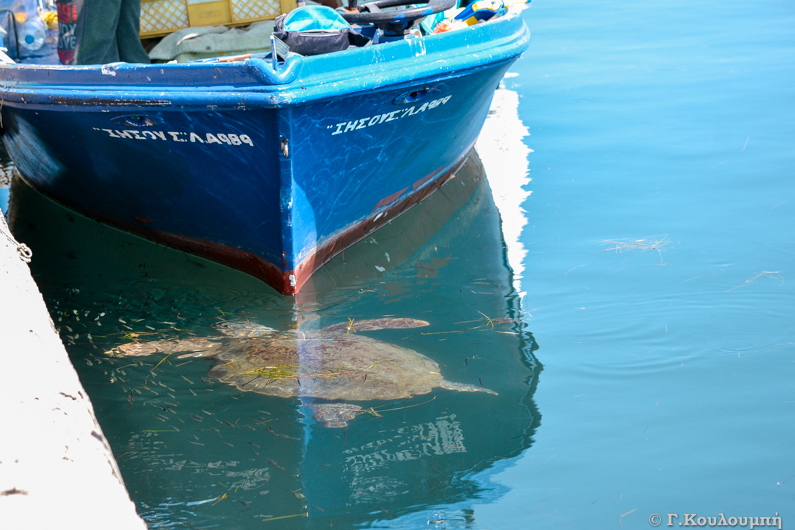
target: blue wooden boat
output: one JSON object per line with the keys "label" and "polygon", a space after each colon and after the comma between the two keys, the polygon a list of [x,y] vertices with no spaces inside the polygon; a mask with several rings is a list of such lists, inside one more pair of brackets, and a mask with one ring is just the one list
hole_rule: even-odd
{"label": "blue wooden boat", "polygon": [[46,195],[93,218],[154,241],[228,265],[262,279],[284,294],[296,294],[313,272],[344,249],[386,223],[439,188],[462,165],[485,120],[494,91],[507,69],[529,45],[529,31],[519,15],[511,14],[455,31],[413,38],[400,38],[374,45],[324,55],[287,57],[283,62],[267,56],[213,59],[181,64],[111,64],[94,66],[0,65],[0,85],[3,140],[22,177]]}

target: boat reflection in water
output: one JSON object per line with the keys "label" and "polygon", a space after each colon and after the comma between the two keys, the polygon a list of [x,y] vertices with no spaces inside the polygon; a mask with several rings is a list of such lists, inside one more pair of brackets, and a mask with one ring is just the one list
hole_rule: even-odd
{"label": "boat reflection in water", "polygon": [[[287,527],[341,527],[386,525],[398,518],[434,519],[440,509],[448,521],[473,520],[472,510],[460,507],[504,494],[486,478],[496,462],[518,456],[530,446],[541,419],[532,398],[541,368],[532,353],[537,347],[522,318],[519,298],[513,289],[501,237],[500,220],[478,157],[474,151],[458,175],[425,201],[336,258],[319,271],[295,298],[282,297],[251,277],[106,227],[54,204],[17,179],[12,186],[10,219],[15,235],[34,249],[33,271],[116,456],[131,495],[150,527],[181,524],[238,528]],[[388,317],[406,317],[429,321],[429,327],[365,332],[370,337],[421,353],[438,363],[446,380],[492,388],[498,395],[437,390],[413,398],[356,403],[366,409],[344,428],[327,428],[314,420],[305,397],[286,399],[242,391],[206,377],[211,360],[168,357],[107,358],[103,351],[129,342],[219,335],[212,326],[220,320],[245,320],[297,333],[342,322]]]}

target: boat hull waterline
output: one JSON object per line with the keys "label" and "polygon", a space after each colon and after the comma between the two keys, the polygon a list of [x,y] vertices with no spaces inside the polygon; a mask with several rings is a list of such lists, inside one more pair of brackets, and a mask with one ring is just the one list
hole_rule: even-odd
{"label": "boat hull waterline", "polygon": [[337,254],[438,189],[462,165],[485,120],[494,91],[510,65],[529,45],[529,33],[521,18],[515,15],[464,30],[315,57],[291,57],[279,71],[261,59],[164,65],[117,64],[91,67],[0,66],[3,140],[21,175],[34,187],[59,202],[100,221],[160,243],[216,261],[258,277],[285,294],[296,294],[313,272]]}

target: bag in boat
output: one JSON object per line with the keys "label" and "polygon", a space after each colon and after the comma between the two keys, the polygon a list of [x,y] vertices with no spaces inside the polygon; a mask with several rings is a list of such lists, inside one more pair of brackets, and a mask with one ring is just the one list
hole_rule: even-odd
{"label": "bag in boat", "polygon": [[300,7],[285,15],[280,16],[276,21],[273,35],[286,43],[289,47],[291,52],[307,56],[324,54],[369,45],[370,39],[358,33],[334,10],[328,7],[312,5]]}

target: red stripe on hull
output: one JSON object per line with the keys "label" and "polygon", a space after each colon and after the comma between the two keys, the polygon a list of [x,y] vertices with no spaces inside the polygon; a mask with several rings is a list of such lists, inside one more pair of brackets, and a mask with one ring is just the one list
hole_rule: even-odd
{"label": "red stripe on hull", "polygon": [[[467,151],[452,169],[439,177],[429,185],[395,203],[371,219],[366,219],[331,236],[313,250],[299,265],[295,271],[285,271],[278,266],[258,256],[234,247],[199,239],[165,232],[130,223],[62,201],[56,201],[93,219],[160,244],[210,260],[240,271],[260,279],[282,294],[294,296],[316,271],[335,256],[362,239],[424,199],[440,187],[462,167],[466,160]],[[38,188],[26,179],[32,188]]]}

